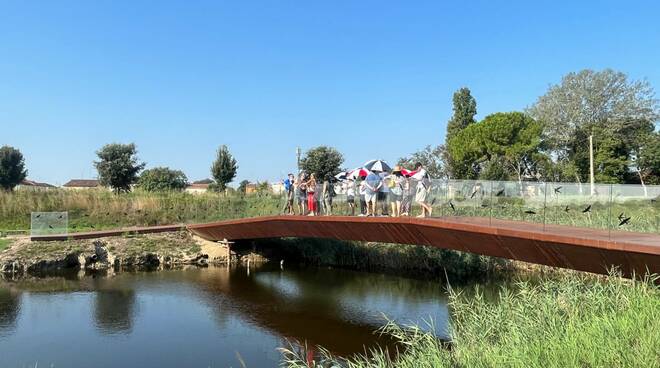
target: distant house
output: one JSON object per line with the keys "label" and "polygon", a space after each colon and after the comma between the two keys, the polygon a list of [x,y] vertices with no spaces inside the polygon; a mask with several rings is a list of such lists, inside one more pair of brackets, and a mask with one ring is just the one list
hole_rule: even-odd
{"label": "distant house", "polygon": [[255,183],[250,183],[246,185],[245,189],[245,193],[248,194],[256,193],[257,191],[257,184]]}
{"label": "distant house", "polygon": [[63,188],[70,190],[82,190],[102,188],[98,180],[90,179],[73,179],[63,185]]}
{"label": "distant house", "polygon": [[188,185],[185,189],[186,194],[187,193],[194,194],[201,194],[207,192],[209,186],[212,182],[211,180],[211,183],[207,183],[203,181],[198,181]]}
{"label": "distant house", "polygon": [[24,179],[16,188],[16,189],[21,190],[45,190],[57,188],[55,186],[50,184],[38,182],[27,179]]}
{"label": "distant house", "polygon": [[276,194],[280,194],[284,193],[284,184],[281,182],[277,182],[279,183],[273,183],[270,185],[270,189],[272,193]]}

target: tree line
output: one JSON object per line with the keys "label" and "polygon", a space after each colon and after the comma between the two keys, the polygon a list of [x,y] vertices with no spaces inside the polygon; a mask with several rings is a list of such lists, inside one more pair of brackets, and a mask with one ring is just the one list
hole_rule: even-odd
{"label": "tree line", "polygon": [[[468,87],[461,88],[453,94],[453,114],[447,125],[444,144],[427,147],[399,160],[397,164],[410,167],[416,162],[422,162],[432,177],[439,178],[528,181],[587,182],[590,174],[589,139],[593,140],[594,176],[598,183],[627,183],[660,184],[660,133],[656,127],[660,116],[660,105],[649,82],[632,80],[624,73],[607,69],[602,71],[584,70],[565,75],[559,83],[551,86],[535,103],[522,111],[493,113],[476,122],[477,103]],[[128,191],[134,185],[150,191],[183,189],[189,183],[183,171],[160,167],[144,170],[146,165],[138,159],[136,145],[112,143],[104,146],[97,152],[98,160],[94,162],[102,185],[110,187],[117,193]],[[331,178],[342,170],[344,156],[333,147],[321,146],[308,150],[300,163],[302,169],[322,180]],[[11,146],[0,147],[0,188],[11,190],[28,176],[21,152]],[[223,192],[236,175],[239,166],[226,145],[221,145],[210,168],[213,179],[209,189]],[[244,191],[248,181],[242,181],[238,187]]]}
{"label": "tree line", "polygon": [[[110,188],[117,194],[130,191],[134,185],[146,191],[182,190],[189,184],[186,176],[182,171],[172,169],[168,167],[156,167],[145,170],[146,164],[139,159],[136,145],[132,143],[128,144],[113,143],[105,145],[96,152],[98,160],[92,162],[98,173],[99,184]],[[9,146],[2,146],[0,150],[0,188],[6,191],[11,191],[27,177],[27,171],[22,153],[16,148]],[[224,191],[229,183],[235,178],[238,168],[237,162],[226,145],[222,145],[218,149],[210,170],[213,179],[208,188],[214,191]]]}
{"label": "tree line", "polygon": [[400,165],[420,160],[432,171],[434,176],[461,179],[514,180],[569,182],[588,182],[590,173],[589,136],[593,138],[594,180],[601,183],[660,184],[660,132],[656,129],[660,113],[659,103],[648,81],[633,81],[624,73],[608,69],[601,71],[585,70],[565,75],[559,84],[553,85],[531,106],[522,111],[493,113],[476,122],[477,104],[469,88],[462,88],[453,95],[453,115],[447,125],[445,143],[436,147],[430,146],[399,161]]}

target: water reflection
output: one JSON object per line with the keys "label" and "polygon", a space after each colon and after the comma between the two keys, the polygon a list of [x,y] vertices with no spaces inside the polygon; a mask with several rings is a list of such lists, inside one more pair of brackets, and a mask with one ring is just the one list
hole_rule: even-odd
{"label": "water reflection", "polygon": [[94,316],[96,327],[103,333],[109,334],[120,333],[130,333],[132,329],[136,297],[134,290],[98,290],[94,296]]}
{"label": "water reflection", "polygon": [[20,311],[20,294],[10,289],[0,287],[0,337],[13,331],[15,327],[17,317]]}
{"label": "water reflection", "polygon": [[[0,352],[0,366],[26,365],[38,361],[58,366],[85,367],[89,361],[100,362],[97,366],[217,366],[238,365],[237,353],[251,366],[275,366],[280,358],[276,348],[287,344],[285,340],[323,346],[336,354],[345,355],[363,352],[376,344],[391,345],[392,341],[373,333],[384,322],[381,312],[401,322],[417,322],[433,317],[441,333],[448,317],[443,287],[438,283],[347,271],[322,269],[280,269],[277,265],[252,267],[250,274],[243,268],[216,268],[153,272],[122,273],[108,277],[92,277],[85,275],[26,280],[0,284]],[[86,351],[87,357],[79,357],[74,353],[79,350]]]}

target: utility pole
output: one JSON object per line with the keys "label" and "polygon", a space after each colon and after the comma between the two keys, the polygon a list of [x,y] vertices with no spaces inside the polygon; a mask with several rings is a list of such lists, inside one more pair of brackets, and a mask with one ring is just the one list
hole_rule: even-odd
{"label": "utility pole", "polygon": [[593,151],[593,135],[589,135],[589,143],[590,171],[590,193],[592,196],[595,194],[594,181],[594,172]]}
{"label": "utility pole", "polygon": [[301,148],[299,147],[296,148],[297,161],[297,165],[298,173],[300,173],[300,166],[301,152]]}

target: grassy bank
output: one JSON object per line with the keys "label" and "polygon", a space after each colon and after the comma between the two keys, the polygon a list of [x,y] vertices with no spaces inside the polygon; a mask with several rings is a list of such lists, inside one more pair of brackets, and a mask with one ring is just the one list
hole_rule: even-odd
{"label": "grassy bank", "polygon": [[27,191],[0,192],[0,230],[25,230],[30,228],[31,212],[68,211],[69,229],[72,232],[134,226],[144,226],[179,223],[200,222],[265,215],[278,213],[280,209],[280,198],[266,194],[258,194],[245,196],[210,193],[195,195],[178,192],[152,193],[136,191],[118,196],[103,190],[89,190],[73,191],[65,190]]}
{"label": "grassy bank", "polygon": [[[406,351],[393,358],[385,351],[374,351],[367,355],[344,359],[333,357],[328,354],[314,362],[313,366],[330,366],[334,364],[352,367],[493,367],[660,367],[660,288],[651,281],[633,281],[613,276],[601,278],[574,273],[552,278],[544,278],[538,283],[520,282],[512,286],[503,288],[495,300],[486,299],[481,292],[451,291],[451,297],[452,340],[450,346],[437,340],[433,334],[423,332],[417,327],[402,327],[390,322],[380,332],[392,335],[402,343]],[[283,348],[286,364],[291,367],[307,366],[303,354]]]}
{"label": "grassy bank", "polygon": [[10,244],[10,240],[8,239],[1,239],[0,237],[0,252],[1,252],[7,248],[8,248]]}
{"label": "grassy bank", "polygon": [[395,273],[401,275],[443,280],[447,277],[452,281],[463,281],[471,278],[489,276],[510,269],[512,264],[508,260],[425,246],[377,243],[350,242],[327,239],[288,238],[284,239],[268,239],[255,241],[256,247],[265,250],[275,250],[288,260],[315,266],[328,266],[346,268],[363,271]]}

